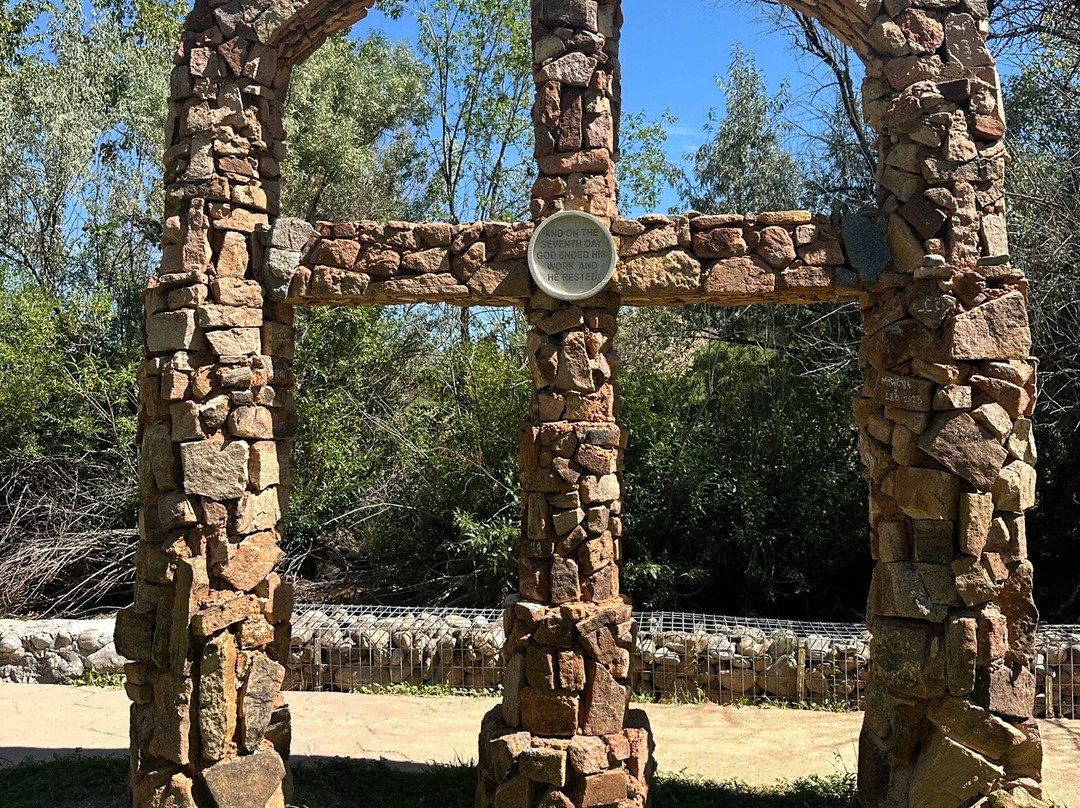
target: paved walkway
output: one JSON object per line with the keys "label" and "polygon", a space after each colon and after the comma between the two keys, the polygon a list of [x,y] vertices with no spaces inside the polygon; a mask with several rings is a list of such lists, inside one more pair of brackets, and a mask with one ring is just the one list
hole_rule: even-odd
{"label": "paved walkway", "polygon": [[[645,705],[656,737],[661,772],[682,772],[718,780],[736,778],[754,786],[803,776],[855,770],[860,713],[837,714],[794,710],[723,707],[706,705]],[[476,736],[482,715],[497,703],[495,699],[462,697],[430,698],[320,693],[289,693],[294,718],[293,753],[297,762],[314,757],[384,758],[405,763],[451,763],[476,759]],[[122,690],[0,683],[0,762],[52,756],[55,752],[80,749],[89,754],[121,754],[126,751],[128,702]],[[1046,756],[1046,793],[1062,804],[1080,808],[1080,721],[1045,721],[1042,726]]]}

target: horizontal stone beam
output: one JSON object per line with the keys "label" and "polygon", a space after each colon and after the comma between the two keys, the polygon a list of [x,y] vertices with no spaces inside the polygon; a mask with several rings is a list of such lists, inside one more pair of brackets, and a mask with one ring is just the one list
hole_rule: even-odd
{"label": "horizontal stone beam", "polygon": [[[465,306],[519,306],[536,291],[528,272],[526,253],[533,229],[532,222],[464,224],[387,222],[321,223],[314,228],[297,220],[280,220],[265,238],[264,279],[271,299],[299,305],[375,305],[441,303]],[[616,219],[611,227],[619,252],[619,263],[608,291],[618,295],[623,304],[636,306],[794,304],[856,299],[859,290],[857,274],[848,267],[839,228],[827,219],[801,210],[750,215],[650,215],[635,219]]]}

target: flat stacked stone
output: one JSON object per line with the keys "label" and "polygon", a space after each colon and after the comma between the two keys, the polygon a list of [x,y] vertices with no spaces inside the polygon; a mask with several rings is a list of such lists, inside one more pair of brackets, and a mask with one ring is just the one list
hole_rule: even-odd
{"label": "flat stacked stone", "polygon": [[295,54],[281,46],[284,30],[316,42],[360,18],[371,2],[342,3],[332,13],[309,6],[311,26],[298,17],[302,3],[198,1],[189,15],[174,58],[166,132],[164,218],[161,266],[143,293],[145,357],[139,371],[139,493],[142,501],[134,603],[116,617],[115,649],[126,658],[126,690],[131,699],[131,787],[134,806],[273,808],[284,805],[290,716],[279,693],[290,643],[291,587],[273,571],[280,558],[281,518],[287,499],[289,446],[295,432],[292,392],[293,311],[263,285],[261,255],[263,234],[279,210],[279,165],[285,154],[282,106]]}
{"label": "flat stacked stone", "polygon": [[[381,305],[415,302],[522,306],[533,292],[525,256],[533,224],[492,222],[465,225],[359,222],[341,224],[321,223],[313,229],[296,220],[279,220],[267,237],[263,271],[268,287],[288,303],[312,305]],[[621,261],[610,288],[624,304],[641,306],[680,305],[703,302],[718,305],[761,303],[794,304],[858,299],[860,276],[848,267],[838,224],[803,210],[742,215],[705,216],[695,212],[675,217],[658,215],[612,220],[611,227]]]}
{"label": "flat stacked stone", "polygon": [[[616,317],[619,304],[810,302],[862,294],[864,386],[855,408],[868,480],[875,571],[868,608],[874,658],[860,756],[860,794],[866,808],[956,808],[985,798],[1031,805],[1041,793],[1038,731],[1033,722],[1035,626],[1023,511],[1033,503],[1035,450],[1030,419],[1037,390],[1026,310],[1026,280],[1010,265],[1004,219],[1004,125],[998,77],[984,41],[987,8],[974,0],[789,1],[857,50],[865,64],[864,109],[880,150],[878,208],[836,223],[797,213],[616,219],[620,5],[606,0],[533,0],[537,177],[531,208],[534,222],[565,209],[600,216],[618,237],[620,264],[610,288],[582,304],[564,304],[527,288],[521,261],[533,225],[348,224],[311,227],[277,217],[283,105],[290,70],[331,35],[358,20],[372,2],[198,2],[187,19],[171,82],[162,266],[144,294],[146,359],[140,370],[140,532],[135,603],[117,618],[115,650],[126,657],[132,701],[132,789],[136,806],[192,805],[204,793],[219,807],[281,805],[289,720],[278,696],[288,652],[291,590],[275,575],[294,421],[291,394],[292,302],[492,302],[525,307],[535,396],[522,438],[524,499],[519,598],[507,610],[505,708],[484,722],[478,806],[641,805],[647,798],[652,742],[626,711],[634,624],[618,586],[623,435],[616,423]],[[784,683],[799,664],[781,652],[765,675]]]}
{"label": "flat stacked stone", "polygon": [[1034,503],[1035,451],[1030,420],[1037,392],[1027,313],[1027,280],[1011,265],[1005,225],[1003,115],[998,74],[985,43],[987,6],[972,0],[945,3],[901,0],[874,5],[871,26],[855,44],[866,65],[863,94],[865,117],[878,134],[879,187],[875,217],[886,237],[892,260],[862,300],[864,332],[860,353],[865,383],[855,407],[860,449],[871,488],[870,511],[875,568],[868,605],[873,663],[860,748],[860,795],[865,806],[955,806],[1005,791],[1018,805],[1040,796],[1038,730],[1032,718],[1035,692],[1034,639],[1038,616],[1032,600],[1024,511]]}
{"label": "flat stacked stone", "polygon": [[[619,590],[623,454],[627,437],[616,422],[618,357],[612,344],[617,330],[618,293],[606,291],[579,303],[566,303],[535,290],[524,304],[529,330],[526,347],[533,385],[530,414],[522,427],[520,449],[524,509],[519,550],[519,595],[509,600],[503,619],[506,633],[503,705],[486,716],[480,738],[477,808],[558,808],[608,805],[645,806],[654,769],[651,736],[643,716],[629,712],[630,659],[636,633],[631,603]],[[533,41],[537,99],[534,107],[539,171],[531,210],[536,221],[563,210],[587,211],[609,225],[616,214],[614,163],[617,158],[619,3],[588,0],[542,0],[534,4]]]}

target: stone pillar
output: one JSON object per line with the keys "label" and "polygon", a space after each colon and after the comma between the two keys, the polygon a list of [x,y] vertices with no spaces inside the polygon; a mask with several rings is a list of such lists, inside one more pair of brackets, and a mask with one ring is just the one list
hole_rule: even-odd
{"label": "stone pillar", "polygon": [[[617,425],[616,354],[612,344],[617,328],[618,296],[605,292],[578,304],[559,302],[537,290],[525,308],[530,330],[526,347],[534,386],[529,416],[521,433],[523,515],[519,553],[519,595],[510,599],[503,619],[507,636],[503,704],[485,717],[480,738],[478,808],[563,808],[606,805],[645,806],[653,773],[652,740],[643,712],[629,710],[629,660],[636,632],[630,600],[619,593],[622,455],[627,436]],[[536,0],[533,29],[537,101],[534,109],[539,175],[531,211],[537,220],[564,209],[584,210],[608,221],[616,214],[614,169],[618,100],[617,41],[621,18],[618,4],[586,0]]]}
{"label": "stone pillar", "polygon": [[536,101],[532,112],[535,126],[535,154],[540,172],[533,189],[532,216],[536,221],[564,209],[581,210],[606,220],[617,215],[614,163],[618,158],[618,126],[620,106],[619,34],[623,18],[619,0],[532,0],[534,77],[536,84]]}
{"label": "stone pillar", "polygon": [[280,106],[288,71],[277,69],[277,52],[260,41],[259,7],[197,5],[189,17],[175,58],[166,131],[163,255],[159,274],[150,280],[144,295],[145,359],[140,369],[139,486],[142,503],[134,604],[117,615],[117,651],[134,660],[126,669],[131,708],[131,789],[134,806],[281,806],[286,793],[289,715],[279,692],[290,638],[291,588],[273,570],[283,556],[278,546],[289,478],[288,451],[295,421],[291,405],[291,311],[264,294],[257,234],[277,215],[279,162],[284,153]]}
{"label": "stone pillar", "polygon": [[872,672],[860,745],[859,794],[864,808],[956,808],[1001,790],[1028,806],[1027,796],[1040,797],[1041,746],[1032,712],[1035,686],[1033,641],[1038,615],[1032,600],[1032,566],[1027,559],[1024,511],[1034,503],[1035,451],[1030,420],[1036,391],[1026,304],[1027,280],[1011,265],[1005,229],[1003,115],[998,74],[984,42],[986,4],[970,1],[918,9],[908,2],[885,3],[860,51],[868,68],[863,90],[866,117],[878,134],[880,219],[893,259],[863,302],[862,397],[854,401],[860,448],[871,486],[870,515],[874,568],[867,619],[872,633]]}

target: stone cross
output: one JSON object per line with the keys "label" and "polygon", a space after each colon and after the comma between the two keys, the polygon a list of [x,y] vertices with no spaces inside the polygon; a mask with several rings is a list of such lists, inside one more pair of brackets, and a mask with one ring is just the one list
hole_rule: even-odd
{"label": "stone cross", "polygon": [[[620,218],[617,211],[619,0],[532,0],[537,166],[528,223],[305,223],[277,218],[283,105],[291,71],[326,39],[361,19],[374,0],[199,0],[187,20],[172,76],[165,162],[166,206],[161,270],[145,290],[146,359],[140,371],[140,536],[134,604],[117,616],[116,647],[129,658],[126,688],[131,700],[131,789],[135,807],[274,808],[286,800],[289,714],[280,692],[289,659],[292,588],[274,572],[291,477],[293,312],[296,305],[380,305],[423,302],[524,307],[534,394],[520,435],[523,499],[518,594],[507,604],[504,699],[481,726],[477,808],[644,807],[655,766],[651,733],[642,713],[628,710],[630,654],[636,631],[629,599],[620,592],[623,451],[628,437],[617,424],[617,315],[620,305],[749,304],[860,300],[865,333],[859,353],[865,381],[854,408],[870,492],[871,551],[877,561],[867,607],[874,663],[860,745],[859,789],[865,808],[955,808],[994,792],[1040,797],[1040,743],[1032,715],[1034,611],[1023,512],[1033,501],[1035,453],[1030,420],[1035,392],[1024,278],[1010,264],[1004,224],[1004,122],[997,75],[985,43],[986,5],[978,0],[789,0],[792,7],[816,17],[863,58],[865,118],[878,134],[879,188],[876,211],[838,221],[801,212]],[[565,209],[597,216],[614,236],[619,263],[607,288],[585,301],[564,301],[537,289],[525,258],[535,224]]]}

